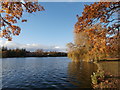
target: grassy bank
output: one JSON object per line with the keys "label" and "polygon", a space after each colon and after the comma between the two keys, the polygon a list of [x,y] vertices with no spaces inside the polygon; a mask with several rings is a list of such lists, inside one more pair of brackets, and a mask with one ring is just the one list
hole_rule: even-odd
{"label": "grassy bank", "polygon": [[120,58],[105,58],[101,60],[99,61],[120,61]]}

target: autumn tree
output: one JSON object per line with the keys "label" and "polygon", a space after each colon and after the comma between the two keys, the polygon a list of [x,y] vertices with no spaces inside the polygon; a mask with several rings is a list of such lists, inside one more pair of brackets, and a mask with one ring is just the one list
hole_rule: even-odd
{"label": "autumn tree", "polygon": [[[104,37],[102,36],[106,37],[106,44],[110,43],[109,44],[110,47],[111,45],[112,49],[115,49],[114,45],[112,45],[111,40],[114,40],[117,41],[119,38],[120,28],[119,29],[120,23],[119,25],[120,18],[118,16],[119,14],[120,2],[96,2],[98,3],[94,2],[96,3],[89,5],[85,5],[84,11],[82,12],[82,16],[78,18],[78,22],[75,25],[75,33],[79,33],[83,31],[86,32],[91,32],[95,34],[95,33],[99,33],[97,32],[96,32],[96,28],[89,29],[89,31],[85,29],[87,28],[85,27],[89,27],[87,26],[92,27],[94,24],[99,23],[103,26],[102,27],[108,28],[102,32],[100,32],[98,37]],[[113,37],[116,36],[117,38],[116,37],[117,40],[113,39],[110,39]],[[91,37],[91,39],[90,37],[91,41],[96,38]],[[116,43],[117,46],[120,43]],[[107,35],[102,35],[105,33]],[[91,35],[90,33],[89,35]]]}
{"label": "autumn tree", "polygon": [[25,22],[27,22],[27,20],[22,18],[24,13],[24,12],[31,13],[39,11],[43,11],[44,10],[43,6],[40,5],[37,1],[37,0],[32,2],[28,2],[31,0],[17,0],[17,2],[10,2],[10,0],[1,0],[0,3],[0,29],[1,27],[0,33],[0,37],[8,39],[10,42],[12,39],[12,35],[19,35],[21,30],[22,29],[18,26],[14,24],[18,23],[18,21]]}
{"label": "autumn tree", "polygon": [[98,22],[102,24],[103,25],[105,26],[103,27],[108,27],[107,33],[108,32],[112,31],[111,35],[112,34],[115,33],[119,33],[119,19],[118,15],[120,6],[120,2],[96,2],[98,3],[94,2],[96,3],[89,5],[85,5],[84,11],[82,12],[82,16],[78,18],[78,21],[75,25],[75,29],[76,27],[75,31],[76,33],[82,31],[86,30],[85,29],[85,27],[95,24],[97,22],[98,24]]}
{"label": "autumn tree", "polygon": [[[82,60],[86,60],[84,59],[89,60],[87,56],[87,53],[89,49],[88,47],[89,43],[88,45],[87,42],[88,36],[83,33],[79,34],[75,34],[75,40],[73,41],[75,41],[73,45],[73,43],[69,43],[67,44],[68,50],[68,57],[73,60],[73,61],[78,62]],[[80,34],[80,38],[79,36]]]}
{"label": "autumn tree", "polygon": [[104,26],[103,28],[101,24],[96,24],[90,27],[86,28],[86,32],[85,32],[89,37],[88,41],[87,42],[88,46],[89,45],[88,55],[92,58],[90,59],[97,60],[101,59],[107,56],[107,51],[106,50],[107,46],[106,33],[106,29]]}
{"label": "autumn tree", "polygon": [[[87,51],[87,53],[81,54],[83,53],[79,53],[79,56],[84,55],[87,57],[88,55],[88,59],[98,60],[103,58],[104,57],[108,56],[108,54],[112,53],[116,53],[114,54],[115,56],[113,57],[119,57],[119,56],[115,54],[118,53],[120,49],[119,45],[120,37],[119,32],[120,34],[119,26],[120,26],[119,22],[119,18],[118,16],[119,12],[120,2],[96,2],[90,5],[85,5],[84,11],[82,12],[82,16],[78,17],[80,16],[77,15],[78,20],[76,24],[75,25],[74,34],[75,32],[75,40],[74,45],[78,47],[76,48],[80,48],[82,49],[84,47],[80,47],[80,45],[85,45],[86,48],[86,45],[88,49],[85,48]],[[70,49],[68,52],[69,53]],[[74,52],[76,52],[75,50]]]}

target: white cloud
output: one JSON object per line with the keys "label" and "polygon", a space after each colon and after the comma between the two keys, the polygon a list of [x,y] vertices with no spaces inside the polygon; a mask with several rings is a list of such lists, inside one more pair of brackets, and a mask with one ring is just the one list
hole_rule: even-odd
{"label": "white cloud", "polygon": [[5,47],[12,49],[19,48],[23,48],[29,51],[34,51],[38,49],[42,49],[46,51],[57,51],[66,52],[66,48],[65,47],[55,46],[57,45],[50,46],[38,44],[32,43],[34,44],[22,44],[11,41],[8,41],[0,40],[0,47],[4,46]]}

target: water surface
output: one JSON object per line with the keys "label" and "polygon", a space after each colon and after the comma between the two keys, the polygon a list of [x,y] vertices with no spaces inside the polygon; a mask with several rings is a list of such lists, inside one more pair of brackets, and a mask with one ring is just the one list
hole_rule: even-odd
{"label": "water surface", "polygon": [[103,61],[98,63],[102,69],[106,72],[111,73],[111,74],[116,76],[120,76],[120,71],[119,67],[120,65],[120,61]]}
{"label": "water surface", "polygon": [[91,81],[90,76],[92,73],[96,71],[96,65],[92,63],[85,63],[87,62],[77,63],[71,62],[71,60],[66,57],[46,57],[40,58],[35,57],[31,57],[29,58],[6,58],[2,59],[2,88],[23,88],[27,89],[36,88],[91,88]]}

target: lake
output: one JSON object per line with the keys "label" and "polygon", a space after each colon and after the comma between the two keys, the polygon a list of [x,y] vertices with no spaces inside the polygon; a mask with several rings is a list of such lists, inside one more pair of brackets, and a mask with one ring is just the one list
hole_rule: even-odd
{"label": "lake", "polygon": [[21,88],[25,89],[40,88],[61,88],[92,88],[91,83],[91,77],[90,79],[91,74],[97,70],[97,66],[93,63],[81,62],[82,63],[73,62],[69,59],[66,57],[28,57],[26,58],[3,58],[2,61],[2,88]]}

